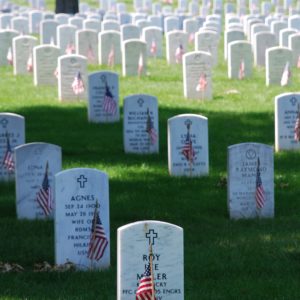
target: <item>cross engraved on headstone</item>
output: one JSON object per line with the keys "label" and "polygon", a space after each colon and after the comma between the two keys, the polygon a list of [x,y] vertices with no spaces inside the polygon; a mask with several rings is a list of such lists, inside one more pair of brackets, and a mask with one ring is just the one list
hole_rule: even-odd
{"label": "cross engraved on headstone", "polygon": [[193,123],[192,122],[190,119],[186,119],[188,120],[184,120],[186,121],[184,122],[187,127],[191,127],[189,126]]}
{"label": "cross engraved on headstone", "polygon": [[80,176],[81,177],[77,178],[77,182],[80,184],[80,188],[85,188],[85,184],[88,180],[87,179],[84,175],[80,175]]}
{"label": "cross engraved on headstone", "polygon": [[256,151],[254,149],[250,149],[246,151],[246,158],[249,159],[255,159],[256,157]]}
{"label": "cross engraved on headstone", "polygon": [[291,103],[294,107],[297,102],[297,99],[294,97],[293,96],[290,100]]}
{"label": "cross engraved on headstone", "polygon": [[1,122],[2,127],[5,128],[7,127],[8,121],[6,118],[2,118],[4,119],[1,119],[0,124]]}
{"label": "cross engraved on headstone", "polygon": [[106,83],[107,79],[106,81],[106,76],[105,75],[101,75],[101,81],[104,83]]}
{"label": "cross engraved on headstone", "polygon": [[150,232],[146,233],[146,237],[149,241],[149,246],[150,244],[154,245],[155,244],[155,240],[158,236],[158,235],[153,229],[149,229],[149,231]]}
{"label": "cross engraved on headstone", "polygon": [[140,97],[137,101],[140,107],[142,107],[144,102],[145,101],[141,98]]}

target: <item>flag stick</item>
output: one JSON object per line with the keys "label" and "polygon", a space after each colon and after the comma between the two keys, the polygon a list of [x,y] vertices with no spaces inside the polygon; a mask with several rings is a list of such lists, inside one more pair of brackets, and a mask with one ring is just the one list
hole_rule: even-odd
{"label": "flag stick", "polygon": [[150,251],[149,249],[150,255],[149,254],[150,260],[150,269],[151,275],[152,289],[152,293],[151,300],[155,300],[155,292],[154,281],[153,266],[153,256],[152,247],[152,243],[150,243]]}
{"label": "flag stick", "polygon": [[[98,211],[97,212],[98,206],[98,200],[96,200],[96,207],[94,213],[93,222],[92,226],[93,230],[92,236],[91,243],[90,247],[91,251],[95,250],[94,249],[94,244],[96,232],[95,227],[96,229],[96,226],[97,218],[96,218]],[[91,269],[93,269],[93,263],[94,257],[94,253],[92,252],[91,261]]]}

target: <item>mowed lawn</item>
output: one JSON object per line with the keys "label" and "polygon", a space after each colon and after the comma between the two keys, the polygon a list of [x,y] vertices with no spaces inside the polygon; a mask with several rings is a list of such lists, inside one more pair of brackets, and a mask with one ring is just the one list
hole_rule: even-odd
{"label": "mowed lawn", "polygon": [[[219,65],[213,69],[213,100],[202,102],[183,98],[182,69],[180,65],[168,66],[165,60],[148,59],[148,76],[140,79],[134,77],[122,78],[120,66],[113,70],[120,74],[120,108],[122,117],[123,99],[127,95],[139,93],[157,96],[159,104],[160,151],[158,155],[125,155],[123,148],[123,119],[113,124],[92,124],[87,121],[87,102],[59,103],[56,87],[34,87],[32,76],[12,76],[12,67],[0,67],[0,111],[22,114],[26,121],[26,142],[44,142],[56,144],[62,147],[63,157],[63,169],[78,167],[96,168],[108,173],[110,181],[111,267],[107,271],[95,272],[38,273],[33,271],[35,263],[46,261],[54,265],[54,225],[52,221],[20,221],[16,219],[14,183],[0,183],[0,261],[21,264],[25,272],[0,274],[0,299],[116,299],[116,260],[116,228],[131,222],[150,219],[171,222],[184,228],[185,299],[300,299],[300,170],[300,152],[283,152],[275,154],[275,219],[230,221],[227,209],[227,189],[223,179],[227,174],[227,146],[244,142],[257,142],[274,146],[274,97],[280,93],[300,91],[300,70],[293,69],[293,84],[288,87],[265,87],[265,69],[254,69],[253,78],[241,81],[227,79],[227,66],[223,59],[223,39],[220,40]],[[200,114],[208,118],[209,134],[209,176],[197,178],[175,178],[169,176],[167,158],[167,119],[181,113],[191,113]],[[105,70],[105,66],[89,67],[89,71]]]}

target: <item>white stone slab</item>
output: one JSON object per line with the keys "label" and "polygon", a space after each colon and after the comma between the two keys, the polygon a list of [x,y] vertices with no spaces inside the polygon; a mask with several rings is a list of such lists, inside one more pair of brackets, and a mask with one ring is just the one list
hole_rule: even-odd
{"label": "white stone slab", "polygon": [[[188,52],[188,34],[183,31],[175,30],[170,32],[166,33],[166,56],[168,64],[180,64],[182,63],[182,59],[183,53],[184,54]],[[178,56],[179,48],[181,47],[182,54]]]}
{"label": "white stone slab", "polygon": [[95,72],[89,75],[89,90],[88,113],[88,119],[90,122],[101,123],[106,123],[115,122],[119,121],[120,117],[119,108],[119,77],[117,73],[105,71],[100,72]]}
{"label": "white stone slab", "polygon": [[298,33],[298,31],[294,29],[287,28],[280,31],[279,41],[279,45],[283,47],[288,47],[289,45],[289,37],[290,35]]}
{"label": "white stone slab", "polygon": [[123,135],[124,149],[126,153],[135,153],[139,154],[158,153],[159,149],[158,105],[156,97],[150,95],[140,94],[124,97],[124,110]]}
{"label": "white stone slab", "polygon": [[76,35],[76,53],[79,55],[85,56],[88,60],[88,64],[98,64],[98,34],[96,31],[92,30],[85,29],[83,30],[77,30]]}
{"label": "white stone slab", "polygon": [[[109,212],[109,186],[107,174],[95,169],[79,168],[62,171],[55,176],[55,196],[57,200],[55,215],[55,260],[57,264],[63,264],[69,261],[73,262],[79,269],[86,270],[91,268],[96,269],[104,269],[110,267],[110,235]],[[101,258],[92,260],[88,256],[89,245],[92,238],[92,232],[93,218],[97,201],[99,207],[97,211],[99,215],[108,244]]]}
{"label": "white stone slab", "polygon": [[17,31],[13,30],[0,30],[0,66],[4,66],[9,64],[9,63],[7,59],[7,55],[10,48],[12,52],[12,42],[13,38],[17,37],[19,33]]}
{"label": "white stone slab", "polygon": [[55,15],[55,20],[59,22],[60,25],[65,25],[63,24],[67,25],[69,21],[70,15],[63,13],[59,13]]}
{"label": "white stone slab", "polygon": [[258,66],[265,67],[266,61],[266,50],[268,49],[276,46],[276,39],[274,34],[270,32],[259,32],[255,34],[254,33],[253,43],[254,63],[255,66]]}
{"label": "white stone slab", "polygon": [[117,280],[117,300],[130,300],[135,299],[135,294],[139,284],[139,281],[147,266],[150,260],[149,251],[149,243],[152,243],[152,265],[156,300],[184,300],[184,262],[183,239],[183,229],[173,224],[157,221],[140,221],[123,226],[118,229],[118,234],[117,257],[118,261]]}
{"label": "white stone slab", "polygon": [[299,114],[300,106],[300,93],[284,93],[286,94],[281,94],[275,97],[275,147],[276,151],[287,150],[300,150],[300,142],[295,139],[295,127],[297,118]]}
{"label": "white stone slab", "polygon": [[[18,219],[39,219],[52,218],[54,212],[55,204],[54,187],[53,183],[55,174],[61,171],[62,160],[61,147],[52,144],[42,143],[30,143],[28,144],[21,145],[15,148],[15,157],[16,167],[15,171],[16,181],[16,206]],[[45,176],[47,165],[48,162],[48,170],[47,174],[51,197],[51,206],[48,207],[50,214],[46,214],[41,205],[37,199],[37,196],[42,187]]]}
{"label": "white stone slab", "polygon": [[18,31],[20,34],[24,34],[25,35],[29,34],[29,23],[28,18],[23,17],[19,16],[21,17],[13,17],[11,20],[11,29]]}
{"label": "white stone slab", "polygon": [[298,62],[300,66],[300,33],[296,33],[298,34],[293,34],[289,36],[289,39],[288,48],[292,50],[293,62],[293,66],[298,66]]}
{"label": "white stone slab", "polygon": [[184,95],[186,98],[203,100],[206,99],[208,100],[212,98],[212,57],[210,53],[201,51],[196,51],[194,52],[189,52],[183,56],[183,79]]}
{"label": "white stone slab", "polygon": [[[200,115],[190,114],[183,114],[172,117],[168,121],[168,160],[169,172],[171,176],[186,176],[190,177],[208,175],[209,169],[209,163],[208,159],[209,155],[208,146],[208,122],[207,118]],[[188,146],[190,150],[186,152]]]}
{"label": "white stone slab", "polygon": [[39,11],[30,11],[29,14],[29,31],[31,34],[35,34],[39,33],[39,25],[42,19],[42,13]]}
{"label": "white stone slab", "polygon": [[99,20],[91,19],[86,19],[88,20],[84,20],[83,25],[83,29],[88,29],[95,30],[98,34],[101,30],[101,22]]}
{"label": "white stone slab", "polygon": [[280,30],[287,28],[288,24],[287,23],[282,21],[276,21],[278,20],[271,22],[271,32],[275,34],[276,41],[279,45],[279,36]]}
{"label": "white stone slab", "polygon": [[141,38],[147,45],[147,56],[150,57],[157,57],[161,58],[163,55],[163,34],[162,29],[158,27],[154,27],[150,26],[151,27],[144,28],[142,32],[142,38]]}
{"label": "white stone slab", "polygon": [[139,27],[133,24],[123,24],[125,25],[121,25],[120,29],[121,33],[121,41],[123,42],[129,39],[139,39],[140,37],[140,31]]}
{"label": "white stone slab", "polygon": [[53,43],[56,44],[57,42],[57,38],[56,34],[58,25],[59,27],[59,22],[54,20],[43,20],[40,24],[40,28],[41,44],[49,44]]}
{"label": "white stone slab", "polygon": [[120,25],[118,21],[112,20],[106,20],[101,23],[101,29],[102,33],[104,31],[109,31],[113,30],[114,31],[118,31],[119,33],[120,29]]}
{"label": "white stone slab", "polygon": [[[81,99],[87,99],[87,60],[84,56],[76,55],[63,55],[58,58],[58,96],[60,101],[71,101]],[[75,94],[72,88],[72,84],[74,81],[76,75],[80,72],[84,85],[84,92],[78,95]]]}
{"label": "white stone slab", "polygon": [[167,33],[175,30],[179,30],[179,19],[177,17],[173,16],[169,16],[164,19],[164,32]]}
{"label": "white stone slab", "polygon": [[[0,169],[0,181],[7,181],[14,180],[15,177],[14,174],[15,173],[13,167],[10,171],[8,165],[3,164],[5,158],[7,154],[9,154],[11,149],[12,156],[14,152],[14,148],[25,143],[25,120],[23,116],[17,114],[11,113],[0,113],[0,162],[1,160]],[[14,157],[13,160],[14,163]]]}
{"label": "white stone slab", "polygon": [[75,17],[70,17],[68,21],[70,26],[71,25],[72,25],[76,27],[78,31],[79,30],[83,29],[83,24],[84,18],[73,16]]}
{"label": "white stone slab", "polygon": [[[264,144],[254,143],[244,143],[233,145],[228,147],[228,158],[227,162],[228,178],[228,191],[227,201],[230,218],[234,219],[262,217],[262,218],[269,217],[274,217],[274,162],[273,147]],[[260,162],[259,170],[264,192],[264,204],[261,208],[257,208],[256,199],[256,187],[258,158]]]}
{"label": "white stone slab", "polygon": [[122,60],[121,47],[121,36],[119,32],[117,31],[106,31],[104,32],[100,32],[98,36],[99,48],[99,64],[104,65],[110,65],[110,57],[113,56],[113,61],[112,66],[121,64]]}
{"label": "white stone slab", "polygon": [[246,38],[244,32],[241,30],[230,29],[226,31],[225,30],[224,37],[224,58],[227,59],[228,53],[228,45],[229,43],[234,41],[245,40]]}

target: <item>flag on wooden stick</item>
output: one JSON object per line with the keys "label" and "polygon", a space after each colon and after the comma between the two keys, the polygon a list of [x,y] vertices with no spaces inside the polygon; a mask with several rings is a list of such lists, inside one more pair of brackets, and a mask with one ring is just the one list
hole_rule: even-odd
{"label": "flag on wooden stick", "polygon": [[114,67],[115,61],[115,56],[114,45],[112,45],[110,51],[108,55],[108,60],[107,65],[112,68]]}
{"label": "flag on wooden stick", "polygon": [[140,53],[138,63],[138,76],[141,77],[143,73],[144,67],[144,62],[143,55],[144,54]]}
{"label": "flag on wooden stick", "polygon": [[175,55],[175,60],[177,64],[178,64],[182,63],[182,59],[184,52],[184,50],[182,44],[181,44],[176,48]]}
{"label": "flag on wooden stick", "polygon": [[13,172],[15,168],[14,160],[13,158],[13,154],[10,143],[9,137],[7,131],[6,133],[6,151],[4,155],[3,162],[3,166],[9,171]]}
{"label": "flag on wooden stick", "polygon": [[150,53],[154,56],[156,56],[157,51],[157,47],[155,39],[152,39],[150,50]]}
{"label": "flag on wooden stick", "polygon": [[30,53],[30,54],[27,61],[27,70],[28,72],[32,72],[33,70],[33,62],[32,53]]}
{"label": "flag on wooden stick", "polygon": [[105,92],[104,96],[103,107],[104,111],[113,115],[115,115],[117,111],[117,106],[116,102],[113,98],[113,96],[106,82],[105,87]]}
{"label": "flag on wooden stick", "polygon": [[289,81],[289,80],[291,77],[291,73],[290,69],[289,62],[286,62],[286,64],[283,71],[281,79],[281,86],[285,86],[288,85]]}
{"label": "flag on wooden stick", "polygon": [[260,171],[260,160],[258,156],[257,164],[256,181],[256,189],[255,194],[256,206],[258,209],[262,209],[264,207],[265,201],[265,192],[262,183]]}
{"label": "flag on wooden stick", "polygon": [[84,93],[85,87],[84,89],[84,85],[80,71],[78,71],[78,73],[76,75],[72,84],[72,88],[75,95],[78,95]]}
{"label": "flag on wooden stick", "polygon": [[201,73],[198,83],[196,87],[196,91],[199,92],[204,92],[206,89],[208,83],[207,80],[206,75],[205,73]]}
{"label": "flag on wooden stick", "polygon": [[7,60],[10,65],[13,65],[13,56],[12,49],[13,48],[9,47],[7,55]]}
{"label": "flag on wooden stick", "polygon": [[244,59],[241,59],[239,69],[239,79],[241,80],[245,78],[245,64]]}
{"label": "flag on wooden stick", "polygon": [[156,142],[157,140],[157,134],[154,128],[153,122],[151,118],[149,108],[147,110],[147,115],[146,132],[148,133],[150,141],[150,142],[153,146]]}

